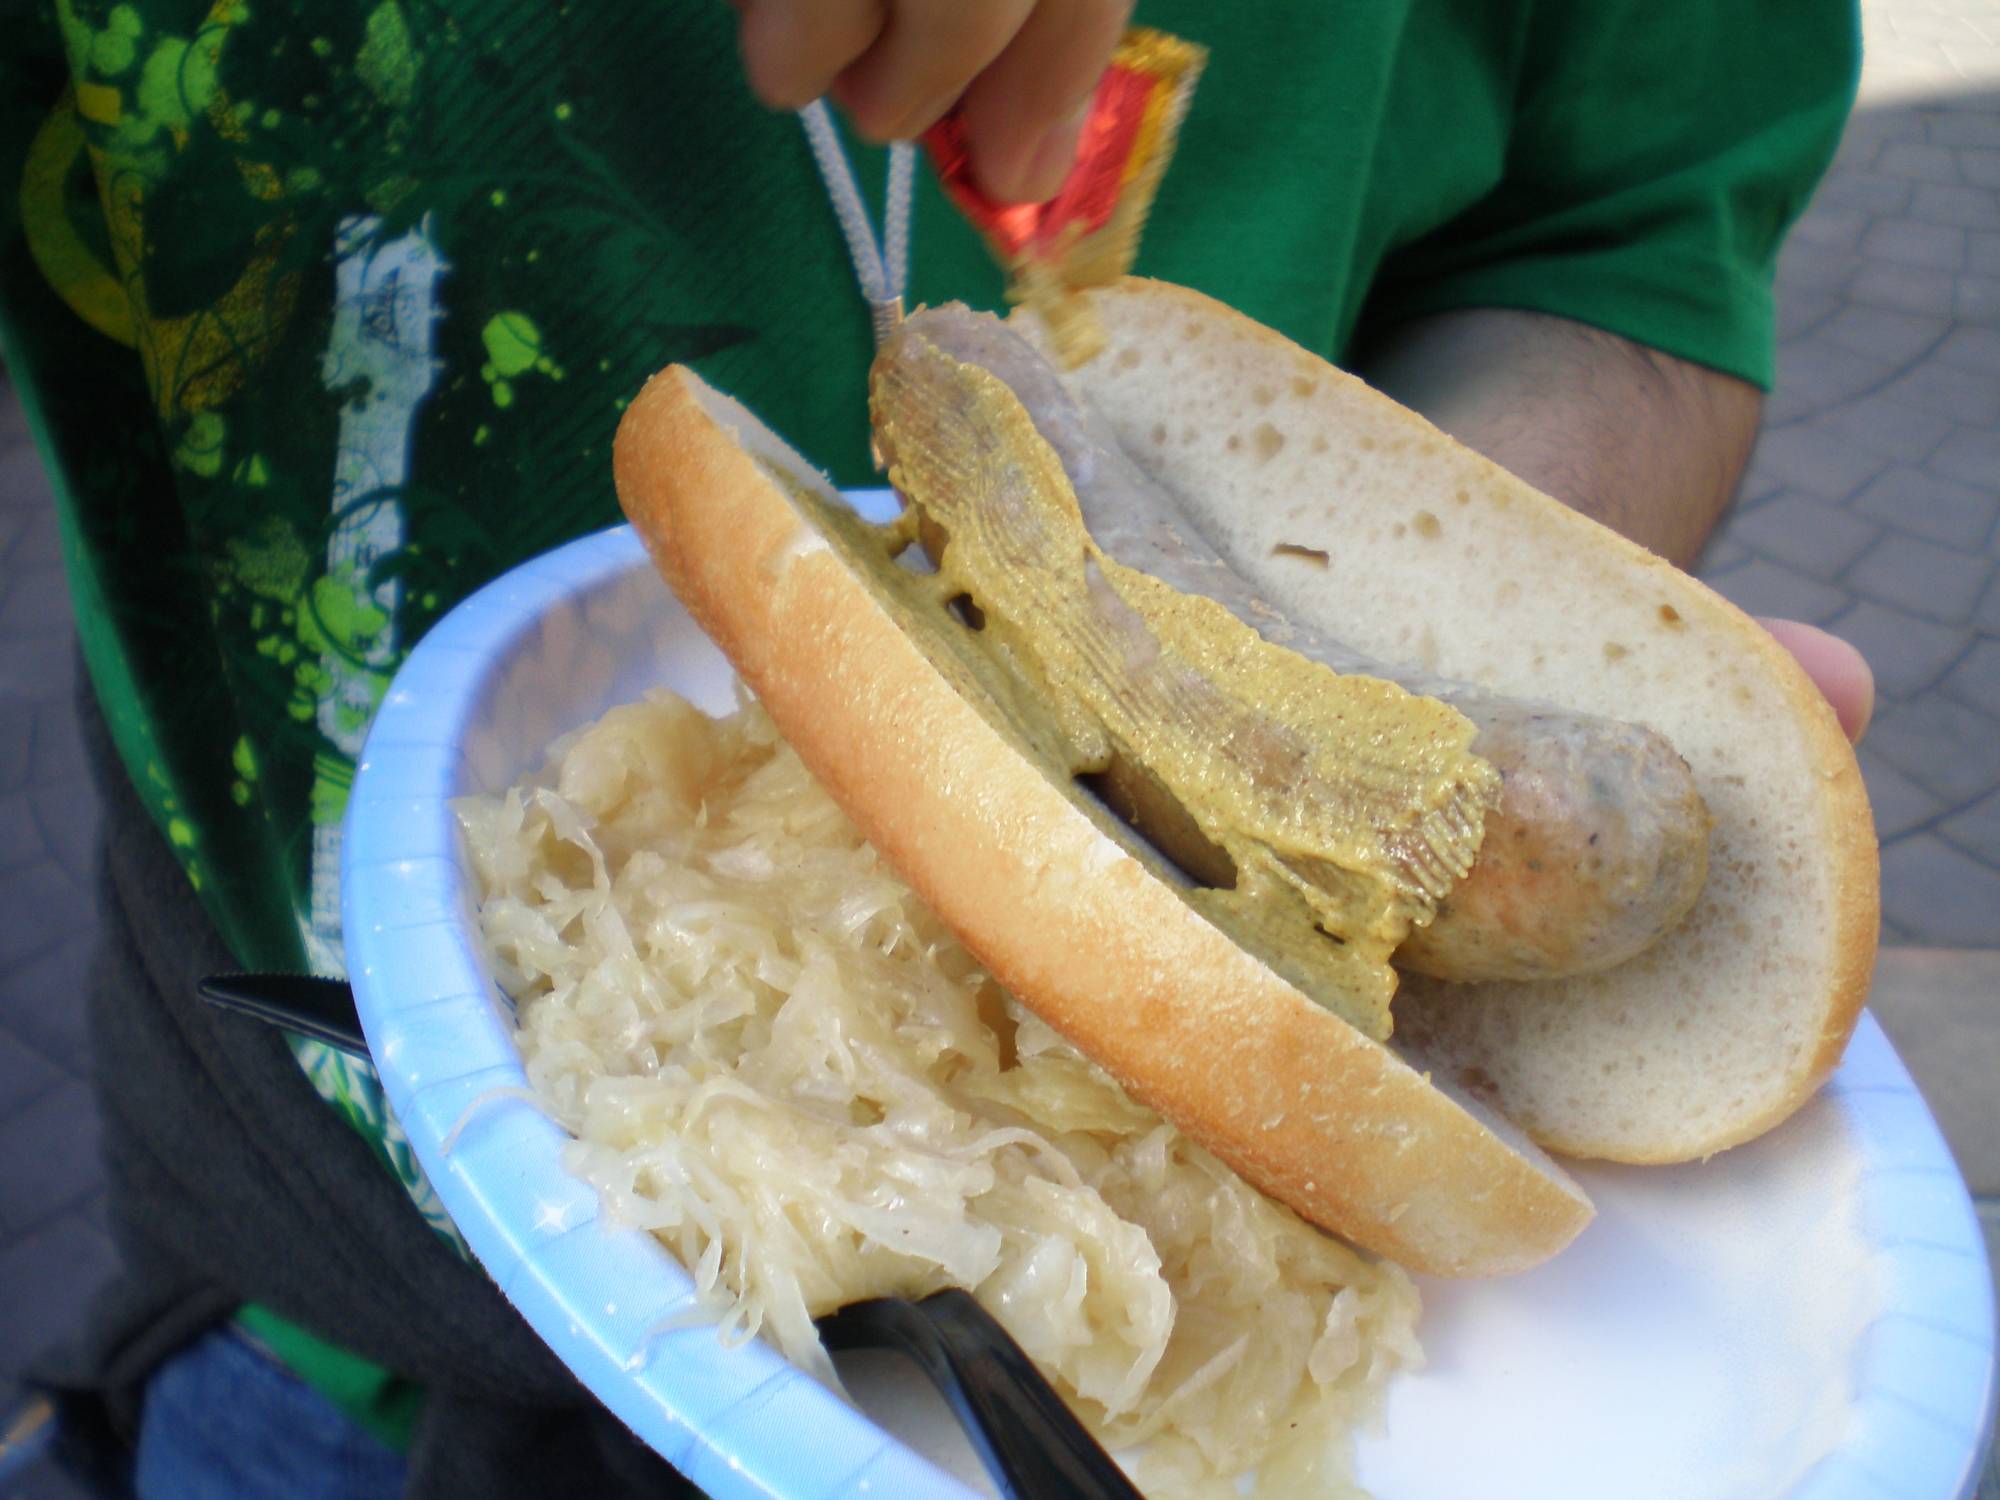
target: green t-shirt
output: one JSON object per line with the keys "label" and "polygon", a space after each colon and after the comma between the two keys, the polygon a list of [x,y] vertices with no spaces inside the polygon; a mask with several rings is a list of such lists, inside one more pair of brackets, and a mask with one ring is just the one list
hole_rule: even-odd
{"label": "green t-shirt", "polygon": [[[679,359],[748,402],[843,482],[870,481],[864,414],[870,327],[833,214],[796,120],[759,109],[740,80],[730,8],[704,0],[372,0],[0,0],[0,340],[55,478],[82,645],[122,757],[223,935],[249,968],[339,970],[338,824],[367,721],[397,664],[431,624],[475,586],[536,553],[616,519],[607,452],[619,412],[650,371]],[[1768,385],[1775,249],[1833,151],[1859,69],[1852,3],[1603,0],[1141,1],[1137,18],[1208,45],[1211,57],[1139,255],[1139,271],[1200,288],[1337,360],[1419,313],[1485,304],[1559,313]],[[920,172],[910,298],[997,304],[1001,283],[977,239]],[[301,1043],[301,1064],[448,1232],[366,1066]],[[848,142],[858,177],[879,213],[883,153]]]}

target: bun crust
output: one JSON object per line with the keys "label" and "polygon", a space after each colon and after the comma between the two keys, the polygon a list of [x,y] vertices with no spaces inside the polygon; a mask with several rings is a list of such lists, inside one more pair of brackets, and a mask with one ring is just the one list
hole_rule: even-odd
{"label": "bun crust", "polygon": [[[1395,1002],[1396,1046],[1484,1097],[1546,1146],[1566,1154],[1648,1163],[1696,1159],[1755,1136],[1792,1114],[1837,1065],[1868,991],[1878,926],[1878,850],[1859,767],[1829,707],[1790,655],[1750,618],[1680,570],[1530,487],[1366,385],[1220,304],[1179,287],[1131,279],[1094,297],[1109,345],[1066,380],[1107,417],[1132,457],[1176,494],[1194,527],[1286,613],[1380,659],[1411,664],[1527,699],[1646,724],[1662,732],[1689,763],[1715,819],[1708,884],[1693,914],[1650,951],[1604,974],[1554,982],[1455,985],[1409,977]],[[1034,340],[1034,320],[1016,316],[1013,326]]]}
{"label": "bun crust", "polygon": [[869,839],[999,981],[1146,1102],[1256,1185],[1314,1222],[1417,1270],[1454,1276],[1523,1270],[1557,1252],[1584,1227],[1593,1210],[1574,1183],[1506,1124],[1436,1088],[1423,1073],[1311,1002],[1196,913],[1063,777],[1052,776],[912,638],[875,588],[820,528],[795,485],[838,505],[834,490],[743,408],[677,366],[653,378],[622,419],[614,454],[618,496],[669,584],[754,690],[784,735]]}

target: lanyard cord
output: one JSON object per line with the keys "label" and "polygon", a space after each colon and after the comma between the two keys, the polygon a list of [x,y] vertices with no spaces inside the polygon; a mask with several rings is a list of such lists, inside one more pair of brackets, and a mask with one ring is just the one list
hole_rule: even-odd
{"label": "lanyard cord", "polygon": [[817,100],[798,113],[849,250],[859,287],[870,308],[876,344],[880,344],[901,319],[907,278],[915,150],[909,141],[890,145],[883,233],[878,242],[825,101]]}

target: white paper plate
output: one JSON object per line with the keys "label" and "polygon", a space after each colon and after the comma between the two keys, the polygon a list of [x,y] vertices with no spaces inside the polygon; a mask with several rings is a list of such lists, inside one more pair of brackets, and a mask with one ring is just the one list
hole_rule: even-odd
{"label": "white paper plate", "polygon": [[[1363,1443],[1360,1475],[1381,1500],[1608,1500],[1882,1500],[1959,1500],[1972,1494],[1990,1420],[1994,1366],[1993,1295],[1982,1238],[1963,1184],[1915,1087],[1871,1017],[1864,1019],[1844,1066],[1825,1092],[1781,1130],[1700,1167],[1579,1170],[1601,1213],[1576,1246],[1539,1271],[1506,1281],[1424,1284],[1427,1371],[1396,1383],[1384,1433]],[[740,1497],[967,1496],[983,1489],[970,1450],[908,1376],[868,1385],[863,1404],[894,1427],[892,1435],[757,1344],[726,1351],[705,1328],[648,1336],[687,1303],[688,1277],[647,1235],[606,1221],[591,1190],[562,1169],[563,1133],[525,1102],[480,1098],[524,1081],[501,997],[472,940],[473,910],[449,799],[502,789],[538,765],[552,739],[653,686],[670,686],[712,711],[731,706],[728,666],[657,580],[637,540],[624,528],[583,539],[515,570],[465,602],[424,639],[393,682],[366,746],[347,812],[343,889],[346,952],[364,1024],[392,1106],[454,1219],[494,1280],[573,1371],[632,1428],[718,1500]],[[888,503],[873,491],[854,497],[863,510]]]}

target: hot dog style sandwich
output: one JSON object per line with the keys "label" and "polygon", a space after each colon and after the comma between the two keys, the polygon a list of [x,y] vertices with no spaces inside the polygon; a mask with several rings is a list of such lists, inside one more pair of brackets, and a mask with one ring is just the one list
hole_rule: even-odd
{"label": "hot dog style sandwich", "polygon": [[1832,714],[1789,656],[1736,609],[1674,568],[1530,488],[1340,371],[1226,308],[1173,286],[1131,280],[1091,295],[1105,347],[1078,370],[1058,374],[1027,327],[949,307],[916,314],[880,351],[870,385],[874,433],[906,510],[886,528],[861,523],[809,463],[739,405],[679,367],[656,376],[625,416],[615,453],[619,497],[671,586],[862,832],[1003,985],[1127,1087],[1257,1186],[1325,1228],[1422,1271],[1471,1275],[1520,1269],[1555,1253],[1589,1221],[1588,1199],[1542,1151],[1639,1163],[1693,1160],[1754,1137],[1794,1111],[1837,1063],[1865,995],[1876,925],[1876,856],[1861,776]]}

